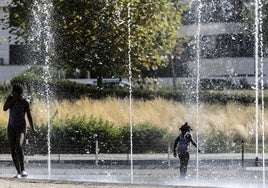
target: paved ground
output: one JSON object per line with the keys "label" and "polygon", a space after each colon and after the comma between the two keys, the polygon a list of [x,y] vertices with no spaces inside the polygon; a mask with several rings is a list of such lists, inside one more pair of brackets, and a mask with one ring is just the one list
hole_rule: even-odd
{"label": "paved ground", "polygon": [[0,178],[0,187],[3,188],[16,188],[20,187],[35,188],[74,188],[122,188],[152,188],[156,187],[156,188],[160,187],[173,188],[177,187],[178,188],[197,188],[195,187],[204,188],[210,188],[212,187],[200,186],[178,186],[148,185],[135,184],[117,183],[109,183],[89,182],[68,182],[64,181],[44,180],[37,180],[27,179],[19,180],[3,178]]}
{"label": "paved ground", "polygon": [[[198,171],[197,166],[195,154],[191,155],[189,166],[187,179],[183,181],[179,179],[179,165],[178,160],[166,154],[133,155],[133,171],[131,171],[129,157],[127,154],[116,154],[110,155],[106,154],[102,154],[98,156],[86,154],[82,155],[51,155],[51,162],[49,166],[47,162],[48,156],[38,155],[26,157],[27,161],[26,166],[29,175],[28,179],[18,180],[11,179],[16,173],[9,154],[5,155],[0,155],[0,187],[16,187],[22,184],[28,187],[54,187],[56,188],[60,186],[65,187],[129,187],[198,187],[229,187],[233,188],[238,187],[250,187],[257,188],[266,186],[263,181],[267,179],[268,169],[264,169],[262,166],[258,167],[254,167],[254,162],[255,154],[245,154],[245,167],[241,167],[241,154],[200,154],[198,157]],[[265,178],[262,177],[265,171]],[[98,160],[98,165],[95,164]]]}

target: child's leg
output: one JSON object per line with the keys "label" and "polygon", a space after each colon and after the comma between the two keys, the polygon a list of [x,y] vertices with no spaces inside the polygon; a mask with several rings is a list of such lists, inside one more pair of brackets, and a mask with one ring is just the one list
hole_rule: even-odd
{"label": "child's leg", "polygon": [[187,170],[188,160],[186,158],[182,158],[180,161],[180,165],[181,163],[180,168],[180,172],[181,178],[185,178]]}
{"label": "child's leg", "polygon": [[24,154],[23,145],[25,138],[25,133],[21,133],[20,132],[18,141],[17,146],[17,151],[20,165],[21,171],[25,170],[24,167]]}
{"label": "child's leg", "polygon": [[21,171],[18,155],[16,148],[16,142],[17,138],[16,137],[16,133],[12,128],[8,128],[8,137],[9,145],[10,149],[13,162],[18,173],[19,175],[21,172]]}
{"label": "child's leg", "polygon": [[189,153],[185,153],[184,155],[180,156],[180,165],[181,163],[180,168],[180,172],[181,178],[182,178],[184,179],[186,175],[187,171],[187,169],[189,158]]}

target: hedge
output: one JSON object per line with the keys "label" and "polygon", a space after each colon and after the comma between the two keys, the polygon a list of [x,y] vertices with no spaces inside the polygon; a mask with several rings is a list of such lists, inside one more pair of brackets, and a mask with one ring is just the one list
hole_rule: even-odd
{"label": "hedge", "polygon": [[[94,99],[99,99],[103,98],[110,97],[122,98],[129,97],[129,90],[126,88],[115,87],[111,88],[104,88],[100,89],[95,86],[91,86],[84,84],[76,83],[68,80],[60,79],[52,79],[47,83],[37,75],[31,72],[27,72],[16,77],[11,80],[11,84],[18,82],[22,83],[25,87],[30,95],[39,98],[46,97],[46,93],[48,93],[50,97],[60,100],[65,99],[71,100],[75,100],[80,98],[87,97]],[[154,91],[150,90],[145,90],[138,88],[133,88],[132,93],[132,97],[137,99],[150,100],[159,97],[169,100],[172,100],[180,102],[191,101],[195,102],[196,98],[195,93],[191,93],[190,90],[181,90],[176,93],[172,90],[168,90],[160,89]],[[224,105],[230,102],[235,102],[243,105],[247,105],[251,104],[255,102],[255,96],[250,95],[234,94],[227,94],[220,92],[214,92],[212,93],[206,90],[200,90],[199,94],[199,98],[200,102],[215,104],[220,104]],[[268,102],[268,98],[266,95],[263,101]]]}
{"label": "hedge", "polygon": [[[122,128],[117,128],[111,123],[96,119],[92,117],[88,119],[84,116],[81,116],[55,122],[51,126],[50,138],[51,144],[51,153],[77,153],[82,154],[91,153],[95,153],[96,139],[99,143],[100,153],[128,153],[130,149],[130,134],[129,125]],[[166,148],[163,149],[163,146],[167,146],[167,142],[165,140],[166,135],[168,134],[166,130],[150,125],[135,125],[133,128],[133,144],[134,152],[138,153],[161,152],[166,152]],[[27,137],[29,141],[29,152],[36,154],[42,154],[47,153],[48,129],[47,125],[42,125],[36,133],[29,131]]]}

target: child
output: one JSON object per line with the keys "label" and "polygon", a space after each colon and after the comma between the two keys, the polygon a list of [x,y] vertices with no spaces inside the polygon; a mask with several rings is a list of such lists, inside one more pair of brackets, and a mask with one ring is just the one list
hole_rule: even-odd
{"label": "child", "polygon": [[[186,176],[188,163],[190,157],[189,152],[189,147],[191,142],[196,148],[197,146],[195,142],[194,142],[190,133],[191,127],[189,126],[187,122],[179,129],[181,130],[181,134],[176,138],[173,149],[174,155],[174,157],[177,157],[177,153],[180,160],[180,175],[183,180]],[[200,150],[199,151],[200,153]]]}
{"label": "child", "polygon": [[27,172],[25,171],[24,164],[24,155],[23,144],[25,139],[26,131],[26,127],[25,114],[27,114],[27,117],[31,127],[32,127],[33,131],[35,131],[35,127],[34,127],[32,118],[30,110],[29,103],[24,99],[22,95],[23,93],[23,89],[21,85],[17,83],[13,87],[12,94],[8,96],[8,97],[3,107],[3,110],[6,111],[9,109],[8,133],[8,139],[11,152],[12,159],[16,168],[17,172],[17,175],[13,178],[19,178],[28,176]]}

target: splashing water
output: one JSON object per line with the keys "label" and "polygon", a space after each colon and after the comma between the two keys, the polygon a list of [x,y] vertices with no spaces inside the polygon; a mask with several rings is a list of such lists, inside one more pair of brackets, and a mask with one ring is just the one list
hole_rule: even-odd
{"label": "splashing water", "polygon": [[264,102],[264,69],[263,56],[264,58],[263,49],[263,32],[262,28],[263,24],[262,16],[263,18],[262,9],[262,1],[259,0],[257,3],[258,4],[259,12],[259,45],[258,45],[260,49],[260,62],[261,80],[261,114],[262,132],[262,155],[263,173],[263,185],[265,186],[266,181],[265,180],[265,120],[264,113],[265,109]]}
{"label": "splashing water", "polygon": [[[265,186],[265,128],[264,107],[264,71],[263,56],[264,58],[263,49],[263,32],[262,27],[263,23],[262,16],[262,4],[261,0],[255,0],[255,88],[255,93],[256,97],[255,102],[256,108],[256,112],[255,116],[256,120],[256,159],[257,161],[258,153],[258,140],[259,138],[258,133],[259,119],[258,121],[259,111],[258,113],[259,105],[258,101],[259,95],[259,78],[260,80],[261,98],[261,117],[262,137],[262,161],[263,171],[262,169],[263,174],[262,176],[263,182],[263,186]],[[259,77],[259,68],[260,70],[260,78]]]}
{"label": "splashing water", "polygon": [[258,157],[258,132],[259,118],[258,120],[259,112],[258,110],[259,104],[258,100],[259,96],[259,59],[259,47],[258,49],[259,41],[259,7],[258,0],[255,0],[255,121],[256,129],[255,127],[256,144],[255,142],[256,148],[256,161]]}
{"label": "splashing water", "polygon": [[131,33],[131,4],[129,1],[127,5],[128,16],[128,20],[127,24],[128,30],[128,59],[129,81],[130,84],[129,89],[129,116],[130,134],[130,153],[131,171],[130,175],[131,181],[132,184],[134,179],[133,176],[133,139],[132,141],[133,135],[133,121],[132,104],[132,71],[131,54],[131,37],[130,39]]}
{"label": "splashing water", "polygon": [[[47,114],[47,126],[48,130],[47,134],[48,156],[48,179],[51,175],[51,157],[50,153],[51,149],[50,136],[51,138],[50,121],[50,94],[49,81],[51,77],[50,73],[50,69],[51,55],[53,52],[53,37],[51,25],[52,21],[51,17],[52,7],[53,9],[52,1],[48,0],[44,2],[43,1],[35,0],[32,7],[33,18],[31,31],[29,39],[34,51],[39,53],[41,52],[44,57],[43,62],[44,60],[44,68],[43,66],[44,72],[43,77],[45,84],[45,95],[47,110],[46,108]],[[33,65],[40,62],[32,62]]]}
{"label": "splashing water", "polygon": [[197,144],[196,161],[196,178],[198,183],[199,173],[199,156],[198,152],[199,148],[199,126],[200,120],[199,116],[200,112],[199,113],[200,108],[199,99],[199,92],[200,74],[200,55],[201,51],[200,44],[201,23],[201,14],[202,4],[201,0],[198,0],[198,10],[197,12],[198,24],[196,36],[197,43],[196,46],[197,51],[196,62],[196,140]]}

